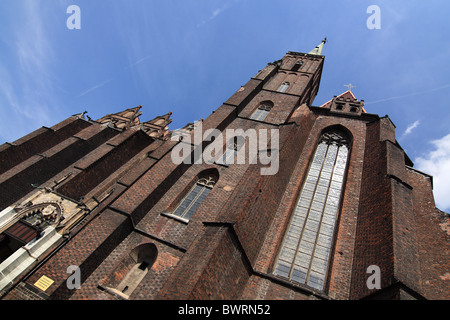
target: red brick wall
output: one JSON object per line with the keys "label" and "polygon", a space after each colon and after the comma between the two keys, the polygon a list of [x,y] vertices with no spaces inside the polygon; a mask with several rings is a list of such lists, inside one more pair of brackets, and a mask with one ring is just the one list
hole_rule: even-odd
{"label": "red brick wall", "polygon": [[392,209],[390,180],[387,176],[386,142],[380,141],[380,127],[379,122],[374,122],[367,125],[366,142],[364,154],[363,171],[361,178],[361,193],[356,231],[355,256],[352,268],[352,278],[350,298],[357,299],[374,292],[367,288],[366,282],[370,274],[366,274],[368,266],[373,265],[380,267],[381,273],[381,287],[385,287],[391,284],[394,271],[393,251],[392,244],[393,239],[392,230]]}
{"label": "red brick wall", "polygon": [[[65,140],[45,153],[46,157],[25,168],[21,168],[22,170],[0,184],[0,191],[2,195],[0,199],[0,210],[15,202],[34,190],[31,184],[41,185],[52,177],[53,177],[79,159],[102,144],[118,132],[107,127],[99,132],[92,132],[96,134],[90,134],[88,140],[82,140],[73,138]],[[95,126],[91,126],[85,130],[89,130]]]}
{"label": "red brick wall", "polygon": [[[235,300],[240,298],[244,287],[249,277],[249,271],[246,266],[245,258],[241,249],[235,239],[229,228],[209,226],[206,235],[212,233],[219,241],[216,246],[211,246],[208,240],[203,242],[204,246],[199,245],[199,249],[214,250],[213,254],[209,257],[207,265],[203,269],[201,275],[189,295],[189,299],[220,299]],[[221,230],[210,230],[212,227]]]}
{"label": "red brick wall", "polygon": [[85,128],[91,125],[89,122],[71,117],[61,123],[61,127],[57,130],[43,127],[16,141],[11,145],[0,153],[0,174],[3,173],[34,155],[45,151],[61,142]]}
{"label": "red brick wall", "polygon": [[418,244],[417,252],[420,265],[420,270],[408,270],[413,274],[420,272],[420,279],[421,293],[427,298],[433,300],[450,300],[450,274],[449,270],[450,260],[450,251],[449,247],[450,239],[450,218],[449,214],[436,208],[433,196],[431,178],[428,176],[412,169],[407,169],[408,181],[413,188],[413,208],[415,227],[416,236]]}
{"label": "red brick wall", "polygon": [[112,211],[108,210],[104,212],[82,230],[61,249],[35,273],[28,280],[28,284],[33,284],[44,274],[55,282],[47,289],[46,294],[50,295],[50,299],[68,299],[75,291],[67,289],[66,280],[71,275],[66,273],[68,267],[72,265],[80,266],[81,275],[81,282],[83,283],[97,267],[110,253],[131,231],[131,224],[126,217]]}
{"label": "red brick wall", "polygon": [[111,150],[104,156],[89,166],[81,173],[77,175],[57,190],[60,193],[68,196],[73,199],[78,199],[86,194],[98,185],[105,179],[119,169],[124,164],[144,148],[152,143],[153,139],[141,131],[137,131],[135,134],[116,147]]}
{"label": "red brick wall", "polygon": [[157,258],[151,268],[138,286],[130,295],[130,300],[143,300],[154,299],[161,288],[174,269],[183,253],[180,251],[148,238],[144,235],[132,231],[111,253],[108,257],[103,260],[92,274],[86,280],[80,290],[76,290],[70,299],[75,300],[85,299],[94,300],[113,300],[117,298],[111,294],[101,290],[98,286],[108,287],[112,288],[116,287],[125,276],[134,263],[130,256],[131,251],[138,246],[145,243],[152,243],[156,245],[157,249]]}

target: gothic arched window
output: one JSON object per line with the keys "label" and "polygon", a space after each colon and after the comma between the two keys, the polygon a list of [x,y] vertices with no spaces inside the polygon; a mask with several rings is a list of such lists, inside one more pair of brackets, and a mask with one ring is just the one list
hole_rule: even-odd
{"label": "gothic arched window", "polygon": [[270,101],[263,101],[259,106],[256,111],[252,114],[251,119],[256,120],[263,121],[266,117],[270,111],[273,106],[273,103]]}
{"label": "gothic arched window", "polygon": [[214,186],[218,179],[216,175],[209,175],[200,178],[191,189],[178,206],[174,211],[173,214],[183,219],[188,221],[197,210],[203,201],[209,193]]}
{"label": "gothic arched window", "polygon": [[289,88],[290,84],[289,82],[285,82],[281,84],[277,91],[280,92],[287,92],[285,91]]}
{"label": "gothic arched window", "polygon": [[275,267],[274,274],[278,275],[309,286],[319,290],[323,290],[325,282],[333,239],[334,231],[348,159],[350,145],[350,141],[346,134],[339,130],[333,130],[324,133],[321,137],[311,164],[299,199],[291,220]]}

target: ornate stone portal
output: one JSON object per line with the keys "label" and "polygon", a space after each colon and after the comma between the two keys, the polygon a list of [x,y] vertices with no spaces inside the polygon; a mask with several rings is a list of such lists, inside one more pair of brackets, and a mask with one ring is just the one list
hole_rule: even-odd
{"label": "ornate stone portal", "polygon": [[0,293],[11,285],[16,278],[23,272],[38,262],[40,258],[59,244],[62,240],[90,211],[89,207],[81,203],[77,203],[54,192],[50,189],[41,189],[22,203],[16,206],[8,208],[7,212],[0,214],[0,232],[9,237],[4,243],[5,247],[3,252],[7,254],[9,249],[10,255],[0,263]]}
{"label": "ornate stone portal", "polygon": [[35,227],[40,230],[43,230],[46,226],[50,226],[57,227],[60,222],[62,217],[60,204],[56,203],[45,203],[41,204],[35,205],[30,208],[24,209],[25,213],[21,212],[20,215],[22,215],[22,220],[27,222]]}
{"label": "ornate stone portal", "polygon": [[18,218],[41,230],[42,230],[49,226],[57,229],[60,234],[68,233],[90,210],[84,204],[76,203],[72,200],[62,197],[51,190],[47,189],[42,189],[16,208]]}

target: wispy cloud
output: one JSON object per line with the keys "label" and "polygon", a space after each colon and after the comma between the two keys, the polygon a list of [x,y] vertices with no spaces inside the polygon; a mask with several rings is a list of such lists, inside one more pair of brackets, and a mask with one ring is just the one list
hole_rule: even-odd
{"label": "wispy cloud", "polygon": [[133,67],[149,59],[154,55],[152,54],[150,54],[146,56],[140,59],[139,59],[131,64],[130,63],[129,67]]}
{"label": "wispy cloud", "polygon": [[408,126],[405,131],[400,138],[401,139],[410,134],[413,130],[419,126],[420,122],[418,119],[417,121],[416,121]]}
{"label": "wispy cloud", "polygon": [[0,99],[3,103],[0,107],[2,111],[10,115],[8,119],[4,118],[0,119],[0,134],[4,140],[14,140],[39,126],[48,124],[55,113],[53,109],[57,105],[53,93],[55,80],[52,68],[54,61],[53,47],[48,35],[48,31],[40,13],[40,4],[34,1],[22,1],[20,6],[23,16],[15,23],[7,26],[11,31],[8,35],[10,45],[1,53],[4,58],[0,63],[1,76],[0,81]]}
{"label": "wispy cloud", "polygon": [[[77,97],[81,97],[95,90],[104,86],[114,80],[115,79],[114,77],[108,79],[93,86],[79,94]],[[150,54],[145,56],[144,57],[139,59],[125,67],[124,69],[127,70],[128,68],[132,68],[149,59],[154,55]]]}
{"label": "wispy cloud", "polygon": [[225,5],[219,8],[215,9],[209,17],[201,22],[202,23],[197,24],[197,28],[211,21],[221,14],[223,12],[232,6],[230,5],[232,4],[225,4]]}
{"label": "wispy cloud", "polygon": [[221,7],[223,8],[219,8],[215,10],[214,11],[211,16],[210,19],[213,19],[226,9],[228,7]]}
{"label": "wispy cloud", "polygon": [[79,94],[78,97],[81,97],[101,87],[102,87],[113,80],[115,78],[111,78],[109,79],[104,81],[96,85],[95,85]]}
{"label": "wispy cloud", "polygon": [[436,206],[443,210],[448,212],[450,209],[450,190],[448,182],[450,179],[450,133],[442,138],[430,142],[433,146],[433,150],[425,156],[419,157],[414,161],[418,169],[433,176],[433,190]]}
{"label": "wispy cloud", "polygon": [[450,88],[450,84],[445,85],[441,86],[438,87],[423,91],[416,92],[408,94],[396,96],[378,100],[373,101],[369,101],[364,104],[366,105],[373,104],[383,102],[399,99],[413,96],[420,95],[424,94],[429,93],[447,88]]}

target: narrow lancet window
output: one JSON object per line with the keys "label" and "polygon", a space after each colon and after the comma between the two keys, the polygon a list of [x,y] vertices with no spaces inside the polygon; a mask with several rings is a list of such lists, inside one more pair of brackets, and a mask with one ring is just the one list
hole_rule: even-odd
{"label": "narrow lancet window", "polygon": [[299,199],[291,220],[274,270],[275,274],[320,290],[324,289],[330,254],[332,246],[334,231],[348,158],[350,144],[348,137],[341,131],[336,130],[323,133],[313,159]]}
{"label": "narrow lancet window", "polygon": [[244,138],[240,136],[236,136],[228,142],[226,149],[223,155],[220,159],[219,158],[216,163],[226,165],[234,164],[234,160],[239,151],[243,146],[245,142]]}
{"label": "narrow lancet window", "polygon": [[269,101],[265,101],[261,103],[256,111],[252,114],[251,119],[261,121],[263,121],[266,117],[270,111],[273,106],[273,103]]}
{"label": "narrow lancet window", "polygon": [[298,60],[295,64],[292,69],[294,71],[298,71],[303,64],[303,61],[302,60]]}
{"label": "narrow lancet window", "polygon": [[290,83],[289,82],[285,82],[283,83],[282,83],[280,87],[279,87],[277,91],[280,92],[284,92],[282,93],[286,92],[286,91],[289,87]]}
{"label": "narrow lancet window", "polygon": [[189,221],[192,216],[197,210],[203,201],[209,193],[214,186],[217,180],[217,178],[213,176],[207,176],[199,179],[175,210],[173,214],[180,217],[185,220]]}

